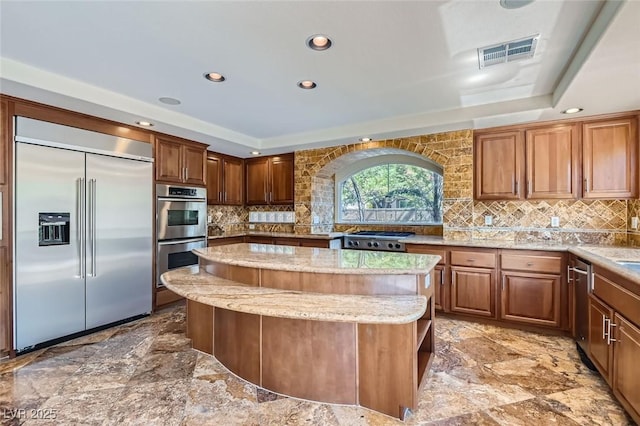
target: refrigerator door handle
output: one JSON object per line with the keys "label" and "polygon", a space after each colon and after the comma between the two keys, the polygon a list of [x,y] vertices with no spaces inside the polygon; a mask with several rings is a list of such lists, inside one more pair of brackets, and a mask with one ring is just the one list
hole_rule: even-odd
{"label": "refrigerator door handle", "polygon": [[92,249],[92,267],[93,277],[97,276],[97,268],[96,264],[97,254],[97,201],[97,183],[96,179],[93,179],[93,203],[92,234],[93,232],[92,241],[93,246]]}
{"label": "refrigerator door handle", "polygon": [[90,262],[90,273],[87,275],[91,277],[96,277],[96,180],[90,178],[88,192],[89,197],[88,204],[88,228],[87,233],[89,241],[88,241],[90,248],[89,250],[91,255]]}
{"label": "refrigerator door handle", "polygon": [[84,235],[85,213],[85,182],[84,178],[78,178],[77,183],[77,220],[76,235],[78,248],[79,268],[78,274],[81,279],[85,279],[85,264]]}

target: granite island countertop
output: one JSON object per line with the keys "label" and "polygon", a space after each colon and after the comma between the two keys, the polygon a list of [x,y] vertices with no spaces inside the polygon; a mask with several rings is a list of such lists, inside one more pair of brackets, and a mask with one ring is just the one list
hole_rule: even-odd
{"label": "granite island countertop", "polygon": [[175,269],[162,274],[161,280],[168,289],[188,299],[211,306],[245,313],[283,318],[324,321],[347,322],[374,324],[403,324],[418,320],[426,312],[427,302],[426,296],[414,295],[357,295],[313,293],[251,286],[220,278],[201,270],[196,266]]}
{"label": "granite island countertop", "polygon": [[222,233],[218,235],[208,235],[207,239],[211,240],[236,237],[252,236],[261,237],[283,238],[302,239],[307,239],[330,240],[341,238],[344,234],[340,232],[336,232],[317,234],[301,234],[281,232],[248,231],[244,231],[240,232],[232,232]]}
{"label": "granite island countertop", "polygon": [[286,246],[248,243],[239,243],[193,250],[196,255],[209,261],[244,267],[288,271],[333,274],[406,275],[425,274],[432,270],[441,258],[435,255],[357,250],[348,250]]}

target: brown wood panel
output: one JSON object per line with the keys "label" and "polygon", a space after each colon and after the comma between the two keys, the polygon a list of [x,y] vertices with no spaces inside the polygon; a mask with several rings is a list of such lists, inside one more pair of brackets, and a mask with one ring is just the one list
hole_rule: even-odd
{"label": "brown wood panel", "polygon": [[495,273],[494,269],[475,268],[452,266],[451,271],[452,277],[450,289],[450,311],[468,314],[490,317],[495,317]]}
{"label": "brown wood panel", "polygon": [[214,353],[216,358],[230,370],[242,378],[255,384],[261,386],[260,371],[261,321],[260,316],[215,308],[214,313]]}
{"label": "brown wood panel", "polygon": [[578,124],[553,126],[546,128],[531,129],[526,131],[526,166],[527,182],[526,197],[530,199],[569,199],[578,197],[578,145],[580,136]]}
{"label": "brown wood panel", "polygon": [[[10,165],[9,146],[11,142],[10,123],[9,101],[6,99],[0,99],[0,186],[9,184],[9,170]],[[5,204],[3,204],[3,209],[5,208]],[[3,202],[8,201],[3,199]]]}
{"label": "brown wood panel", "polygon": [[269,161],[268,157],[259,158],[249,159],[245,161],[245,201],[247,205],[263,205],[268,204],[268,183]]}
{"label": "brown wood panel", "polygon": [[555,255],[535,255],[525,251],[526,252],[503,252],[501,255],[501,265],[502,269],[526,271],[556,274],[560,275],[563,271],[563,261],[562,254]]}
{"label": "brown wood panel", "polygon": [[260,270],[256,268],[252,268],[225,264],[211,261],[201,258],[200,261],[200,267],[204,269],[207,272],[218,277],[253,286],[260,286]]}
{"label": "brown wood panel", "polygon": [[330,248],[332,240],[310,239],[299,239],[301,247],[324,248]]}
{"label": "brown wood panel", "polygon": [[270,169],[269,204],[294,204],[294,154],[287,155],[275,156],[270,158]]}
{"label": "brown wood panel", "polygon": [[242,205],[244,201],[243,193],[244,189],[244,164],[243,160],[238,158],[224,157],[223,160],[223,180],[224,184],[223,199],[224,204],[229,205]]}
{"label": "brown wood panel", "polygon": [[279,271],[264,269],[261,276],[261,283],[263,287],[321,293],[376,295],[400,295],[417,294],[417,280],[415,275],[368,275],[346,274],[322,274],[288,271]]}
{"label": "brown wood panel", "polygon": [[583,198],[634,198],[638,196],[638,133],[636,116],[627,118],[607,121],[588,122],[583,125],[583,159],[584,185]]}
{"label": "brown wood panel", "polygon": [[451,265],[466,266],[473,267],[494,268],[496,265],[496,251],[487,252],[464,250],[451,250]]}
{"label": "brown wood panel", "polygon": [[36,119],[102,133],[121,137],[150,143],[153,141],[154,133],[148,130],[139,128],[76,112],[42,104],[22,99],[2,96],[3,98],[15,101],[15,115]]}
{"label": "brown wood panel", "polygon": [[375,324],[358,324],[358,355],[359,397],[360,405],[379,411],[394,417],[403,418],[405,407],[414,410],[417,406],[418,368],[416,345],[416,338],[417,334],[416,321],[408,324],[395,325]]}
{"label": "brown wood panel", "polygon": [[206,146],[198,144],[193,145],[183,145],[183,162],[185,170],[184,173],[184,182],[189,185],[206,186]]}
{"label": "brown wood panel", "polygon": [[213,339],[214,317],[214,307],[190,300],[187,300],[186,315],[187,328],[186,333],[187,337],[191,339],[193,348],[209,354],[213,354]]}
{"label": "brown wood panel", "polygon": [[589,294],[589,333],[588,354],[591,361],[592,361],[608,384],[611,385],[611,376],[613,364],[613,346],[607,343],[606,334],[608,321],[613,319],[613,310],[592,294]]}
{"label": "brown wood panel", "polygon": [[161,306],[178,301],[183,299],[183,297],[178,295],[175,293],[165,288],[156,290],[156,298],[155,305],[156,307]]}
{"label": "brown wood panel", "polygon": [[273,241],[275,245],[297,246],[301,246],[301,242],[299,239],[291,238],[274,238]]}
{"label": "brown wood panel", "polygon": [[640,329],[634,326],[622,316],[615,314],[615,323],[617,327],[613,366],[613,393],[618,399],[637,424],[640,424],[640,365],[638,362],[640,359]]}
{"label": "brown wood panel", "polygon": [[10,308],[10,302],[9,287],[5,284],[9,278],[9,248],[0,246],[0,282],[3,284],[0,284],[0,318],[1,322],[0,327],[0,357],[5,355],[12,349],[11,336],[11,319],[9,310]]}
{"label": "brown wood panel", "polygon": [[502,276],[501,311],[501,318],[505,320],[555,327],[561,327],[561,275],[537,274],[526,272],[503,272]]}
{"label": "brown wood panel", "polygon": [[479,200],[508,199],[521,199],[523,192],[522,187],[524,183],[524,147],[522,130],[497,133],[477,133],[474,142],[474,172],[475,176],[474,197]]}
{"label": "brown wood panel", "polygon": [[356,325],[352,323],[326,322],[298,320],[270,317],[263,317],[262,332],[262,387],[280,393],[300,398],[334,403],[351,404],[357,403],[356,390]]}
{"label": "brown wood panel", "polygon": [[433,301],[435,306],[435,309],[443,311],[447,311],[449,309],[448,304],[449,294],[448,296],[449,288],[446,282],[445,277],[445,267],[440,265],[434,267],[433,281],[434,297]]}
{"label": "brown wood panel", "polygon": [[275,240],[273,237],[260,236],[256,236],[248,235],[249,236],[245,236],[245,241],[246,243],[267,244],[274,244]]}
{"label": "brown wood panel", "polygon": [[211,154],[207,155],[207,177],[206,181],[207,191],[207,204],[223,204],[223,174],[222,169],[223,165],[222,158]]}
{"label": "brown wood panel", "polygon": [[168,139],[157,137],[155,143],[155,159],[156,181],[160,182],[179,183],[183,182],[183,171],[182,144]]}
{"label": "brown wood panel", "polygon": [[640,325],[640,296],[619,285],[618,282],[627,281],[622,278],[616,278],[614,274],[610,276],[616,280],[614,281],[605,276],[603,276],[600,269],[596,268],[593,285],[593,293],[601,300],[613,308],[633,323]]}

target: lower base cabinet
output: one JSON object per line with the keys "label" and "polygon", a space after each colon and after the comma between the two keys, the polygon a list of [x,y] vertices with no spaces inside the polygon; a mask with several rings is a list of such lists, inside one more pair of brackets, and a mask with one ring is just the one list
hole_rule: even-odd
{"label": "lower base cabinet", "polygon": [[611,384],[611,376],[613,360],[613,347],[610,335],[610,326],[614,314],[612,309],[596,297],[590,294],[589,307],[589,357],[608,384]]}
{"label": "lower base cabinet", "polygon": [[560,275],[534,274],[527,272],[502,272],[501,313],[501,319],[536,325],[559,327],[561,323],[561,306],[560,302],[561,292],[561,279]]}
{"label": "lower base cabinet", "polygon": [[450,308],[451,311],[461,313],[487,317],[495,317],[495,270],[491,269],[451,266],[451,273],[452,278],[451,283]]}
{"label": "lower base cabinet", "polygon": [[640,418],[640,368],[638,364],[640,360],[640,329],[636,327],[617,313],[614,317],[614,321],[617,326],[616,340],[615,344],[613,368],[613,393],[637,422]]}

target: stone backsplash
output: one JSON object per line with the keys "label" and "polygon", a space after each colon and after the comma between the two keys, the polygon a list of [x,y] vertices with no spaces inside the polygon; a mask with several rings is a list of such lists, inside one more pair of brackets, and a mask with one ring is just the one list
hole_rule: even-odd
{"label": "stone backsplash", "polygon": [[[249,212],[266,212],[293,211],[293,205],[271,206],[238,206],[208,205],[208,215],[212,217],[209,226],[209,234],[212,235],[222,232],[244,232],[249,230]],[[252,230],[260,232],[279,232],[294,233],[294,224],[290,223],[255,223]]]}

